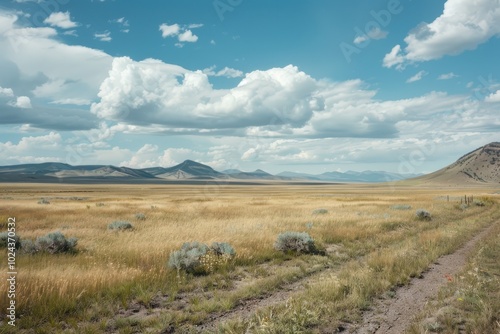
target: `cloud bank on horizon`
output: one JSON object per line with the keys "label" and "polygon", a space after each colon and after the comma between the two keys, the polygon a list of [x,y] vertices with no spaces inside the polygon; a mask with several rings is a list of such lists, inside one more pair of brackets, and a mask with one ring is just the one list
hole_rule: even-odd
{"label": "cloud bank on horizon", "polygon": [[[0,8],[0,124],[0,160],[2,165],[32,162],[57,161],[79,164],[113,164],[134,167],[169,166],[187,159],[197,160],[218,169],[237,168],[249,170],[260,168],[275,172],[290,170],[315,173],[333,170],[385,169],[389,171],[415,173],[432,171],[445,165],[467,151],[499,139],[500,121],[498,114],[500,99],[499,68],[494,65],[494,54],[500,52],[500,0],[448,0],[439,6],[427,0],[418,3],[393,0],[362,9],[353,4],[291,5],[285,8],[271,2],[266,9],[247,2],[224,12],[224,21],[216,8],[191,8],[189,2],[151,2],[147,11],[136,4],[121,4],[110,1],[59,2],[55,0],[18,1],[9,8]],[[347,62],[342,47],[348,41],[357,50]],[[326,22],[317,15],[342,11],[343,16]],[[397,5],[397,14],[382,22],[375,19]],[[99,5],[116,16],[95,18]],[[436,14],[431,23],[424,23],[421,17],[431,9]],[[247,23],[258,18],[262,24],[258,29],[249,28]],[[291,15],[271,15],[283,11]]]}

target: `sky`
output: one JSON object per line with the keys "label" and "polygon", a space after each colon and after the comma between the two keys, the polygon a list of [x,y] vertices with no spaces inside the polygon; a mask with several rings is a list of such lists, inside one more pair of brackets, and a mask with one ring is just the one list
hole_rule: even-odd
{"label": "sky", "polygon": [[145,168],[155,166],[170,167],[189,158],[217,169],[263,170],[273,173],[288,171],[318,174],[330,171],[382,170],[401,173],[428,173],[444,167],[474,149],[500,139],[500,39],[500,0],[311,0],[162,0],[0,0],[0,165],[49,162],[60,162],[75,165],[98,164]]}

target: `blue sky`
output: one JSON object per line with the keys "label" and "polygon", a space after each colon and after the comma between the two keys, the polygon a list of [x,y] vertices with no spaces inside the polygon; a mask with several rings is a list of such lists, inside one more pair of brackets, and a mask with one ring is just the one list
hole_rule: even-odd
{"label": "blue sky", "polygon": [[465,153],[500,138],[500,70],[495,61],[500,54],[500,0],[269,1],[262,0],[166,1],[82,0],[1,0],[0,5],[0,97],[0,165],[56,161],[74,164],[110,164],[134,167],[170,166],[189,158],[219,169],[237,168],[250,171],[259,168],[274,173],[287,170],[314,173],[338,170],[381,170],[417,173],[434,171],[452,162]]}

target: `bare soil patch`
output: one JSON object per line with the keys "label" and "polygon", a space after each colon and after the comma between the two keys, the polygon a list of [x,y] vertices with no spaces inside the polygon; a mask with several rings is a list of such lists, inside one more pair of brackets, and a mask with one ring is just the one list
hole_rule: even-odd
{"label": "bare soil patch", "polygon": [[463,268],[469,255],[474,249],[478,243],[490,233],[497,222],[476,235],[458,250],[451,254],[440,257],[437,261],[428,268],[428,270],[419,277],[412,279],[409,285],[398,288],[393,298],[377,300],[373,308],[364,314],[362,325],[350,328],[348,333],[365,334],[397,334],[404,333],[411,323],[413,318],[424,306],[429,299],[437,294],[440,288],[452,280]]}

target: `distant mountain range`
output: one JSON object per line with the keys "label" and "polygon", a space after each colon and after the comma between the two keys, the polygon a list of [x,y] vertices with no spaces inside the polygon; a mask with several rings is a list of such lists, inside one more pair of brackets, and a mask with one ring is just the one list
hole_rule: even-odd
{"label": "distant mountain range", "polygon": [[246,172],[235,169],[226,170],[219,172],[208,166],[191,160],[187,160],[170,168],[158,167],[139,169],[101,165],[90,165],[74,166],[67,164],[54,162],[35,164],[27,164],[8,166],[0,166],[0,182],[53,182],[72,181],[80,183],[104,182],[109,181],[113,183],[127,182],[139,183],[143,181],[148,183],[158,181],[179,181],[230,180],[250,181],[266,180],[287,181],[340,182],[350,183],[355,182],[383,182],[399,180],[417,176],[412,174],[402,175],[394,173],[365,171],[366,172],[356,172],[350,171],[345,173],[337,172],[331,172],[315,175],[301,173],[285,172],[275,175],[271,174],[259,169],[252,172]]}
{"label": "distant mountain range", "polygon": [[500,183],[500,143],[496,142],[484,146],[464,156],[449,166],[428,175],[401,174],[379,171],[349,172],[328,172],[316,175],[302,173],[284,172],[274,175],[259,169],[252,172],[246,172],[235,169],[231,169],[220,172],[206,165],[191,160],[187,160],[177,165],[168,168],[158,167],[139,169],[101,165],[93,165],[73,166],[62,163],[53,163],[27,164],[8,166],[0,166],[0,182],[54,182],[97,183],[142,183],[183,182],[202,182],[223,180],[233,182],[285,181],[294,182],[304,181],[318,183],[369,183],[399,181],[412,178],[411,182],[416,184],[437,183],[443,183],[460,185],[474,183]]}

